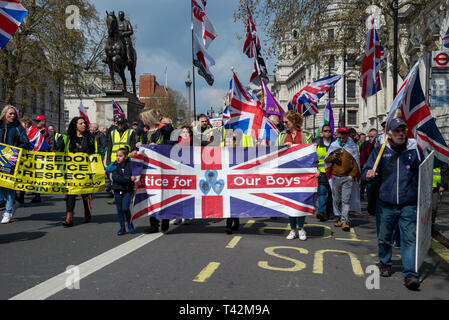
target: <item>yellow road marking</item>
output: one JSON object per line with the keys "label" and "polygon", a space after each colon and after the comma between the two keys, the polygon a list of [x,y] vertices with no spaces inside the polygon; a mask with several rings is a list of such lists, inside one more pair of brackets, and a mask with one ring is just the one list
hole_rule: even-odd
{"label": "yellow road marking", "polygon": [[350,238],[337,238],[334,240],[348,241],[365,242],[370,242],[370,240],[362,240],[358,239],[356,234],[354,228],[350,228]]}
{"label": "yellow road marking", "polygon": [[235,236],[228,244],[226,247],[227,248],[234,248],[238,243],[241,239],[243,237],[239,236]]}
{"label": "yellow road marking", "polygon": [[300,260],[279,254],[274,251],[277,249],[291,249],[297,251],[302,254],[307,254],[310,252],[306,249],[286,246],[279,246],[275,247],[268,247],[263,250],[269,255],[282,259],[292,262],[295,265],[291,267],[274,267],[269,265],[268,261],[259,261],[258,266],[264,269],[275,271],[282,271],[293,272],[300,271],[306,268],[306,264]]}
{"label": "yellow road marking", "polygon": [[193,281],[196,282],[204,283],[207,279],[211,277],[212,275],[220,265],[220,263],[216,262],[210,262],[195,278]]}
{"label": "yellow road marking", "polygon": [[320,250],[316,252],[315,253],[313,269],[313,273],[318,274],[323,274],[324,254],[324,253],[328,253],[332,252],[337,253],[343,253],[349,255],[354,274],[360,277],[364,276],[363,270],[361,264],[359,260],[355,254],[351,252],[339,250]]}
{"label": "yellow road marking", "polygon": [[436,240],[433,237],[431,240],[431,249],[437,254],[444,260],[448,263],[449,263],[449,249],[448,249]]}
{"label": "yellow road marking", "polygon": [[242,227],[245,228],[251,228],[252,226],[256,221],[254,220],[248,220],[247,223]]}

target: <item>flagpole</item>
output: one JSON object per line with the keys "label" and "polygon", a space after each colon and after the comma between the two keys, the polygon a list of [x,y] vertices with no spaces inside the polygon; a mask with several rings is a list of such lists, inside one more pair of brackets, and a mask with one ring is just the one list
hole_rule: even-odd
{"label": "flagpole", "polygon": [[376,129],[378,132],[379,128],[379,120],[378,116],[379,118],[378,113],[378,103],[377,90],[375,94],[376,104]]}
{"label": "flagpole", "polygon": [[195,71],[195,67],[193,63],[195,57],[194,54],[194,39],[193,20],[193,11],[192,4],[191,0],[187,0],[190,2],[191,22],[192,44],[191,42],[192,50],[192,57],[193,83],[193,103],[194,113],[194,117],[193,121],[196,121],[196,82]]}

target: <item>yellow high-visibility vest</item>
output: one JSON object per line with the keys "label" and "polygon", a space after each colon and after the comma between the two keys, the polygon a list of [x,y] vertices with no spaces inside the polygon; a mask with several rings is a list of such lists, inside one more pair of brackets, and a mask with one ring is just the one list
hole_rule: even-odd
{"label": "yellow high-visibility vest", "polygon": [[130,153],[132,148],[130,144],[132,142],[130,141],[132,134],[135,131],[132,129],[128,129],[120,136],[117,129],[115,129],[111,131],[112,150],[111,153],[111,163],[116,161],[116,154],[119,149],[127,147]]}
{"label": "yellow high-visibility vest", "polygon": [[439,168],[437,168],[433,170],[433,188],[435,188],[439,185],[441,185],[441,169]]}

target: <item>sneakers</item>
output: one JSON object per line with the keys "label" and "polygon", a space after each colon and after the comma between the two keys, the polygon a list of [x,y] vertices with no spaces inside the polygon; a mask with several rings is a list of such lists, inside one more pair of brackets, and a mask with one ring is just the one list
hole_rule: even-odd
{"label": "sneakers", "polygon": [[404,285],[410,290],[416,290],[418,289],[420,285],[419,278],[417,277],[412,274],[408,274],[404,279]]}
{"label": "sneakers", "polygon": [[135,230],[133,223],[130,223],[126,226],[128,227],[128,231],[129,233],[133,233]]}
{"label": "sneakers", "polygon": [[183,225],[191,225],[191,219],[184,219]]}
{"label": "sneakers", "polygon": [[291,230],[287,237],[285,238],[288,240],[292,240],[298,237],[298,231],[296,230]]}
{"label": "sneakers", "polygon": [[307,240],[307,236],[305,231],[304,229],[300,229],[298,232],[298,236],[299,240],[303,241]]}
{"label": "sneakers", "polygon": [[12,217],[12,214],[10,213],[5,212],[3,215],[3,220],[2,218],[1,224],[5,224],[9,223]]}

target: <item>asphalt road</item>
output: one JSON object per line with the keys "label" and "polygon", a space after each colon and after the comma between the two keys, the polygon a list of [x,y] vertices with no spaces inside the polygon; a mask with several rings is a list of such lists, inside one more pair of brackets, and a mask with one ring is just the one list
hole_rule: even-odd
{"label": "asphalt road", "polygon": [[[142,218],[136,222],[136,233],[119,237],[115,234],[119,228],[115,206],[107,204],[106,194],[98,194],[94,200],[93,222],[83,225],[82,202],[78,200],[73,228],[65,229],[60,225],[65,216],[65,204],[63,196],[43,196],[44,202],[40,204],[29,204],[30,196],[26,196],[26,203],[17,210],[12,223],[0,226],[0,299],[121,299],[185,299],[189,300],[254,299],[272,300],[283,299],[449,299],[449,250],[434,242],[422,268],[422,283],[419,292],[408,291],[404,286],[401,273],[400,250],[394,249],[394,275],[390,278],[380,278],[377,288],[375,275],[366,270],[377,263],[375,225],[374,216],[356,215],[352,217],[354,227],[349,234],[334,226],[332,221],[321,223],[314,216],[306,219],[307,241],[284,239],[289,229],[287,219],[241,219],[241,229],[231,236],[224,233],[225,220],[195,220],[191,226],[170,226],[169,232],[150,235],[142,233],[148,225],[148,218]],[[70,265],[79,267],[65,272]]]}

